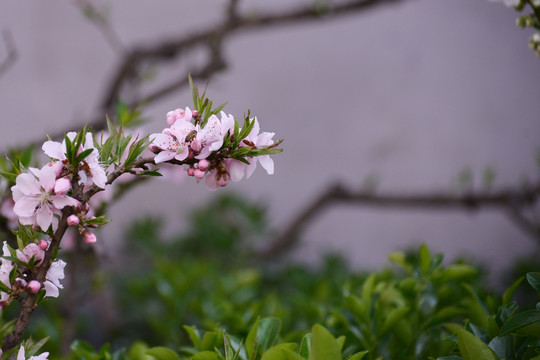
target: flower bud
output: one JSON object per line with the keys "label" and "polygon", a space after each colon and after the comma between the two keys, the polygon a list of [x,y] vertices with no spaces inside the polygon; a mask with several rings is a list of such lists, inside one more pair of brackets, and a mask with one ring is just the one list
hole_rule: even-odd
{"label": "flower bud", "polygon": [[162,151],[157,145],[152,143],[148,147],[151,152],[155,154],[157,154],[161,152]]}
{"label": "flower bud", "polygon": [[64,195],[69,191],[71,187],[71,183],[68,178],[64,177],[57,180],[56,180],[54,188],[54,192],[58,195]]}
{"label": "flower bud", "polygon": [[196,118],[200,115],[199,114],[198,110],[194,109],[193,111],[192,109],[192,117]]}
{"label": "flower bud", "polygon": [[194,175],[198,181],[199,180],[200,180],[204,178],[205,174],[205,172],[199,169],[195,169],[194,171]]}
{"label": "flower bud", "polygon": [[223,187],[227,185],[229,181],[229,175],[226,173],[224,173],[219,176],[217,180],[217,184],[219,187]]}
{"label": "flower bud", "polygon": [[75,215],[71,215],[67,218],[67,222],[68,226],[75,226],[79,225],[80,221],[79,217]]}
{"label": "flower bud", "polygon": [[[48,247],[48,242],[45,240],[40,240],[39,246],[41,250],[46,250]],[[69,219],[68,220],[69,222]]]}
{"label": "flower bud", "polygon": [[203,159],[199,161],[198,165],[198,169],[202,170],[203,171],[207,170],[210,165],[210,162],[208,160],[204,159]]}
{"label": "flower bud", "polygon": [[26,288],[29,292],[33,293],[37,293],[41,288],[41,283],[36,280],[32,280],[27,284]]}
{"label": "flower bud", "polygon": [[195,169],[191,167],[189,168],[188,168],[187,172],[188,176],[194,176],[194,173]]}
{"label": "flower bud", "polygon": [[96,242],[97,240],[96,236],[92,232],[85,230],[82,233],[83,238],[86,243],[91,244]]}
{"label": "flower bud", "polygon": [[88,213],[88,212],[90,209],[90,207],[88,203],[84,203],[81,208],[82,213],[84,214]]}

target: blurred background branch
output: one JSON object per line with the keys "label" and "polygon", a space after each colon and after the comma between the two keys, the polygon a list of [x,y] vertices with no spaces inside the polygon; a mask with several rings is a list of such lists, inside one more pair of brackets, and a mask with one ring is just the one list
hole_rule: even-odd
{"label": "blurred background branch", "polygon": [[432,193],[428,192],[410,195],[398,194],[377,194],[372,191],[350,189],[338,183],[330,186],[294,217],[285,230],[271,241],[269,246],[263,249],[258,255],[263,258],[272,258],[287,252],[297,244],[301,234],[319,215],[333,206],[340,205],[352,205],[362,207],[373,207],[397,209],[418,209],[422,210],[443,209],[455,209],[469,211],[477,211],[485,209],[494,209],[502,211],[516,226],[540,245],[540,228],[534,219],[529,219],[524,212],[529,209],[533,209],[540,195],[540,183],[526,187],[502,189],[498,191],[483,191],[475,192],[471,191],[458,195],[454,195],[442,192]]}
{"label": "blurred background branch", "polygon": [[6,56],[0,63],[0,77],[4,75],[14,64],[17,58],[17,50],[11,32],[8,30],[3,30],[1,33],[2,39],[2,43],[3,41],[6,51]]}

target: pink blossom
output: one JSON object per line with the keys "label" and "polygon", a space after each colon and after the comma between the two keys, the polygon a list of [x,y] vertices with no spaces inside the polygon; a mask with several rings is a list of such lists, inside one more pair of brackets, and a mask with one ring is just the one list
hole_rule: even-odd
{"label": "pink blossom", "polygon": [[197,145],[195,150],[201,152],[195,157],[198,159],[206,159],[213,151],[217,151],[222,147],[224,138],[226,134],[234,129],[234,119],[232,115],[228,115],[221,111],[221,120],[215,115],[210,116],[205,126],[197,132],[196,140],[193,142]]}
{"label": "pink blossom", "polygon": [[190,122],[192,118],[192,111],[188,108],[190,107],[186,107],[186,109],[178,109],[171,111],[169,111],[166,115],[167,123],[170,127],[171,126],[178,120],[183,120],[187,122]]}
{"label": "pink blossom", "polygon": [[[0,281],[9,288],[11,288],[10,274],[14,267],[12,262],[6,259],[1,258],[0,273]],[[11,256],[8,246],[6,241],[4,241],[2,251],[3,249],[3,256]],[[0,300],[5,301],[9,298],[9,294],[1,292]]]}
{"label": "pink blossom", "polygon": [[[242,179],[245,175],[247,179],[252,175],[256,168],[257,160],[269,175],[274,173],[274,163],[269,155],[262,155],[254,158],[247,158],[249,165],[233,159],[227,159],[226,163],[228,172],[229,172],[232,181],[236,182]],[[254,126],[246,138],[240,143],[240,147],[250,146],[256,148],[268,146],[274,144],[272,139],[275,134],[268,132],[263,132],[259,134],[260,127],[257,119],[255,117],[254,122]]]}
{"label": "pink blossom", "polygon": [[[91,133],[87,133],[81,149],[79,149],[79,153],[85,150],[92,149],[94,150],[82,162],[87,165],[87,169],[80,172],[80,175],[85,174],[84,179],[86,180],[85,185],[90,186],[92,183],[103,189],[107,181],[107,176],[105,171],[99,163],[99,151],[95,148],[93,138]],[[43,144],[42,148],[45,153],[46,154],[53,159],[61,161],[67,160],[66,153],[66,145],[65,140],[61,143],[53,141],[47,141]],[[68,132],[67,137],[73,141],[78,134],[74,132]],[[91,178],[87,180],[86,175]]]}
{"label": "pink blossom", "polygon": [[181,161],[185,160],[189,154],[189,140],[185,140],[192,132],[197,130],[192,123],[183,121],[177,121],[172,125],[170,129],[164,129],[162,133],[149,135],[154,145],[163,150],[154,157],[156,164],[174,159]]}
{"label": "pink blossom", "polygon": [[59,195],[54,193],[55,180],[56,176],[53,168],[45,166],[42,169],[30,168],[31,173],[23,173],[17,176],[16,181],[16,185],[11,188],[13,197],[15,204],[13,210],[18,217],[21,224],[28,225],[38,224],[43,231],[46,231],[52,223],[53,230],[57,230],[58,220],[54,215],[56,214],[60,215],[60,210],[66,206],[76,206],[78,201],[66,195]]}
{"label": "pink blossom", "polygon": [[51,266],[47,272],[46,276],[46,280],[43,285],[46,292],[45,297],[58,297],[59,293],[59,289],[63,288],[63,286],[59,280],[64,278],[64,270],[66,263],[61,260],[57,260],[51,264]]}
{"label": "pink blossom", "polygon": [[206,173],[204,173],[206,172],[199,169],[195,169],[194,171],[194,175],[197,180],[199,180],[203,179]]}
{"label": "pink blossom", "polygon": [[38,262],[36,266],[41,265],[45,255],[45,251],[41,249],[39,245],[35,243],[29,243],[22,251],[18,249],[16,251],[17,258],[22,262],[27,263],[33,258]]}

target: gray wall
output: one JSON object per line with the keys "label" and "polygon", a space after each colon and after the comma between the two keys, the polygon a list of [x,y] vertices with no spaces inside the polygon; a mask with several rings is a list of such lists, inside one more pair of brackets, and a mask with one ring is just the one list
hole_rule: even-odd
{"label": "gray wall", "polygon": [[[515,12],[501,4],[480,0],[411,0],[363,14],[332,21],[240,34],[226,44],[230,68],[212,79],[208,93],[218,102],[229,101],[228,111],[240,117],[249,107],[258,117],[264,130],[273,131],[284,140],[285,153],[275,157],[276,175],[268,176],[259,168],[251,179],[228,187],[228,191],[242,192],[269,205],[272,224],[281,228],[328,184],[338,179],[356,188],[373,173],[380,179],[379,191],[412,192],[437,189],[451,190],[452,179],[466,166],[474,171],[479,189],[482,170],[488,165],[497,170],[496,185],[518,185],[523,176],[538,178],[534,155],[539,145],[540,124],[537,117],[540,107],[540,61],[527,47],[529,32],[515,27]],[[72,124],[75,129],[92,114],[119,59],[96,28],[85,19],[70,1],[37,1],[22,0],[0,2],[0,27],[12,31],[20,55],[16,64],[0,81],[0,103],[2,126],[0,141],[3,148],[54,133]],[[337,207],[324,214],[308,230],[296,256],[313,262],[321,250],[345,251],[356,266],[373,267],[386,263],[387,252],[424,242],[452,258],[461,253],[480,259],[497,271],[509,265],[513,258],[533,251],[537,247],[498,212],[475,213],[384,210]],[[112,23],[126,45],[146,43],[213,25],[219,17],[224,1],[190,1],[156,0],[143,2],[112,1]],[[147,212],[169,219],[169,232],[179,229],[189,208],[215,195],[189,179],[180,184],[164,182],[144,186],[113,207],[109,224],[102,235],[102,246],[108,249],[130,220]],[[152,118],[148,131],[159,131],[165,124],[165,112],[191,104],[188,92],[181,92],[148,106],[145,114]],[[262,8],[281,9],[291,1],[268,2],[245,1],[245,10]],[[157,82],[174,75],[175,68],[169,65],[159,74]]]}

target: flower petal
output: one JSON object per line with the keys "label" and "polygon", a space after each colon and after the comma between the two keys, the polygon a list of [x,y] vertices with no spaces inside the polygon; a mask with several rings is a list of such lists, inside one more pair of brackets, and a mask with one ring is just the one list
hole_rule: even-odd
{"label": "flower petal", "polygon": [[20,217],[29,217],[34,215],[36,211],[36,208],[39,204],[39,200],[35,197],[24,196],[16,201],[13,210],[16,215]]}
{"label": "flower petal", "polygon": [[77,200],[69,196],[65,195],[55,195],[50,197],[50,199],[55,208],[59,209],[63,209],[66,206],[76,206],[80,203]]}
{"label": "flower petal", "polygon": [[51,158],[59,160],[64,160],[67,158],[66,157],[62,149],[62,144],[58,142],[52,141],[47,141],[42,145],[42,149],[45,153],[45,154]]}
{"label": "flower petal", "polygon": [[41,193],[41,190],[38,182],[35,177],[27,173],[23,173],[18,175],[16,179],[16,185],[24,195],[37,195]]}
{"label": "flower petal", "polygon": [[266,170],[268,174],[272,175],[274,172],[274,163],[270,156],[268,155],[258,156],[258,160],[262,167]]}
{"label": "flower petal", "polygon": [[52,283],[49,281],[45,281],[43,285],[46,292],[45,295],[45,297],[58,297],[59,293],[59,291],[57,287]]}
{"label": "flower petal", "polygon": [[53,211],[51,207],[47,204],[43,204],[40,208],[37,209],[36,214],[36,222],[40,227],[43,231],[47,231],[52,222],[53,215]]}
{"label": "flower petal", "polygon": [[168,161],[174,158],[176,154],[174,152],[165,150],[161,152],[155,156],[154,160],[156,164],[163,162]]}

